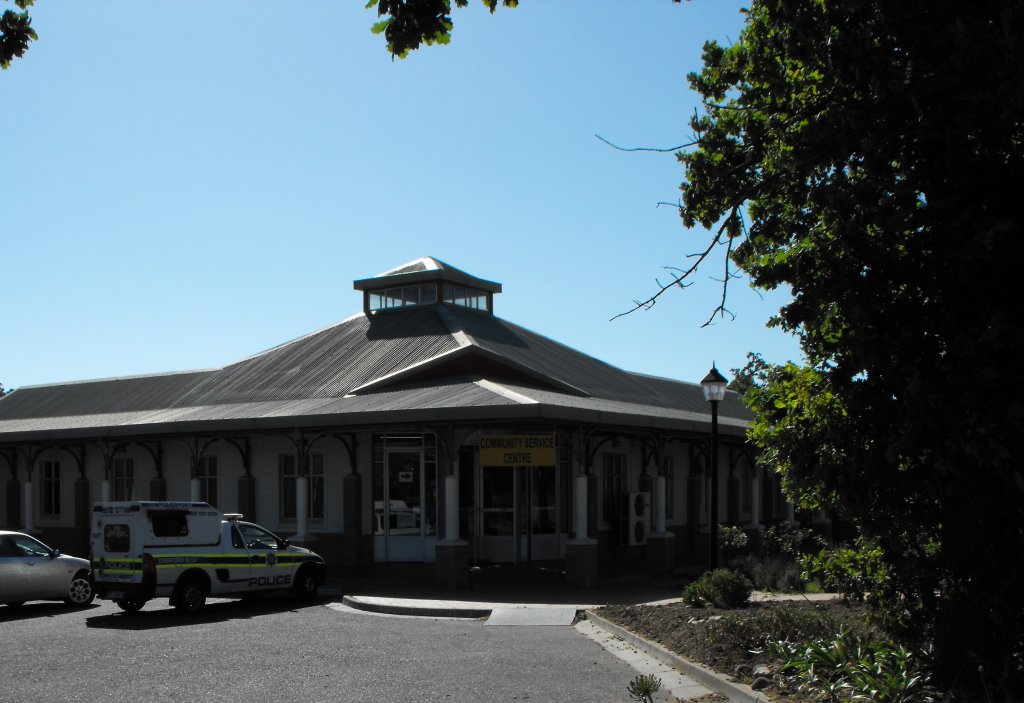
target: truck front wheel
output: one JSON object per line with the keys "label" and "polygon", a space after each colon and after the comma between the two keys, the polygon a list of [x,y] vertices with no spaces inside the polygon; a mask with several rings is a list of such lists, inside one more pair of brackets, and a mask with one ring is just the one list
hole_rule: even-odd
{"label": "truck front wheel", "polygon": [[314,569],[308,567],[299,571],[294,584],[294,592],[299,599],[305,601],[312,601],[317,598],[319,585]]}
{"label": "truck front wheel", "polygon": [[173,602],[175,608],[181,612],[188,613],[193,613],[201,609],[205,603],[207,594],[205,586],[197,579],[191,578],[182,583],[177,587]]}

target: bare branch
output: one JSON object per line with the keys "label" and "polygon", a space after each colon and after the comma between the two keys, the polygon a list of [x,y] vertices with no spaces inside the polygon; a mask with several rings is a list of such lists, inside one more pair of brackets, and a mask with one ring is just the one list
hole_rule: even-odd
{"label": "bare branch", "polygon": [[700,142],[697,140],[677,146],[669,148],[635,147],[622,147],[615,144],[604,138],[600,134],[595,134],[596,138],[615,149],[627,152],[651,152],[666,153],[677,152],[685,148],[692,147]]}
{"label": "bare branch", "polygon": [[[732,248],[735,237],[729,236],[727,242],[727,249],[724,258],[724,277],[721,281],[722,285],[722,293],[720,302],[712,312],[708,319],[701,326],[702,328],[711,325],[716,315],[724,319],[725,315],[728,314],[731,320],[735,320],[735,314],[725,307],[727,296],[728,284],[731,279],[738,276],[730,272]],[[730,217],[739,217],[738,211],[734,209]],[[722,228],[719,229],[719,236],[727,224],[723,223]]]}
{"label": "bare branch", "polygon": [[710,324],[716,315],[723,317],[728,314],[735,320],[735,315],[724,306],[727,294],[728,281],[735,276],[731,271],[730,264],[734,236],[729,235],[730,226],[735,229],[734,218],[740,218],[739,212],[740,204],[734,205],[715,233],[706,249],[701,252],[694,253],[686,256],[697,259],[685,270],[672,267],[665,267],[670,271],[678,271],[667,284],[656,280],[659,290],[647,299],[633,301],[633,307],[612,317],[610,321],[630,314],[639,310],[648,310],[656,304],[658,298],[673,287],[685,288],[693,283],[686,280],[694,275],[700,266],[716,247],[722,244],[725,236],[727,247],[725,258],[725,277],[723,281],[721,302],[714,310],[702,327]]}

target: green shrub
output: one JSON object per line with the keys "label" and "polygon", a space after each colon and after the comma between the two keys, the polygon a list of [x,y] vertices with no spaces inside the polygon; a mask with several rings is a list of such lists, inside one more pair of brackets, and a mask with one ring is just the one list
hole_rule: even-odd
{"label": "green shrub", "polygon": [[804,554],[822,549],[828,543],[825,539],[811,530],[787,523],[782,523],[760,531],[760,549],[763,556],[782,554],[797,558]]}
{"label": "green shrub", "polygon": [[749,539],[743,528],[726,525],[719,525],[717,534],[718,546],[722,554],[727,558],[737,555],[744,551],[748,547]]}
{"label": "green shrub", "polygon": [[632,700],[638,703],[652,703],[654,694],[660,690],[662,685],[661,679],[652,674],[642,674],[635,677],[627,686],[627,690]]}
{"label": "green shrub", "polygon": [[803,593],[806,589],[801,566],[792,556],[781,554],[772,554],[765,556],[745,555],[731,561],[730,565],[735,569],[745,574],[753,583],[755,588],[762,591],[792,593]]}
{"label": "green shrub", "polygon": [[683,594],[683,601],[693,607],[705,607],[710,606],[722,608],[732,608],[744,605],[748,600],[753,589],[753,585],[747,577],[740,573],[727,569],[717,569],[712,572],[707,572],[698,580],[688,585]]}
{"label": "green shrub", "polygon": [[838,592],[846,599],[856,602],[861,602],[867,597],[883,592],[889,576],[883,557],[881,548],[869,540],[862,537],[856,540],[853,546],[841,546],[823,549],[816,554],[805,555],[800,559],[806,577],[818,579],[826,591]]}
{"label": "green shrub", "polygon": [[797,641],[831,638],[842,626],[867,630],[868,626],[853,613],[840,619],[832,614],[827,608],[813,607],[800,607],[791,603],[777,602],[764,604],[739,612],[727,613],[718,619],[708,622],[704,635],[704,646],[727,647],[734,650],[751,651],[764,649],[770,642],[787,639]]}

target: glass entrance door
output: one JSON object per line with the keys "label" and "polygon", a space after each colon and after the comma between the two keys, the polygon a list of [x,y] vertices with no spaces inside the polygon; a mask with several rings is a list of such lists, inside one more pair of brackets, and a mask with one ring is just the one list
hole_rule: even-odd
{"label": "glass entrance door", "polygon": [[561,543],[558,532],[557,499],[557,469],[553,467],[520,468],[526,501],[523,507],[523,524],[520,531],[521,537],[520,553],[523,560],[551,560],[560,558]]}
{"label": "glass entrance door", "polygon": [[428,499],[422,450],[402,449],[387,449],[385,457],[382,501],[375,501],[375,555],[379,561],[427,561],[427,535],[435,535],[432,511],[424,511]]}
{"label": "glass entrance door", "polygon": [[515,469],[508,467],[483,468],[480,482],[481,495],[477,505],[481,505],[480,518],[480,558],[485,561],[502,562],[513,562],[517,561],[514,537],[517,533],[518,522],[516,512],[516,492]]}

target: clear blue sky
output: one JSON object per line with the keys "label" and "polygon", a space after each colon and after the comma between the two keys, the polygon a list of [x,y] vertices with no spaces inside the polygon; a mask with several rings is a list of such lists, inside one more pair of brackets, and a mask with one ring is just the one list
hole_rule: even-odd
{"label": "clear blue sky", "polygon": [[524,0],[520,8],[489,15],[478,2],[456,12],[454,41],[392,62],[381,38],[369,33],[376,16],[361,0],[143,2],[139,0],[41,0],[31,13],[40,39],[0,77],[0,131],[3,135],[3,330],[0,345],[0,380],[6,387],[221,366],[358,313],[362,299],[351,283],[427,254],[505,286],[495,304],[498,315],[625,369],[697,382],[715,359],[722,370],[742,365],[747,351],[760,351],[770,360],[800,359],[795,339],[763,325],[786,299],[785,292],[761,295],[736,280],[728,300],[738,319],[700,328],[718,300],[719,261],[685,292],[672,292],[651,310],[608,321],[655,290],[655,279],[702,247],[707,233],[683,230],[676,211],[657,202],[677,202],[681,171],[672,155],[622,153],[597,141],[595,133],[623,145],[672,146],[686,141],[696,99],[685,83],[706,39],[734,40],[742,26],[741,1]]}

